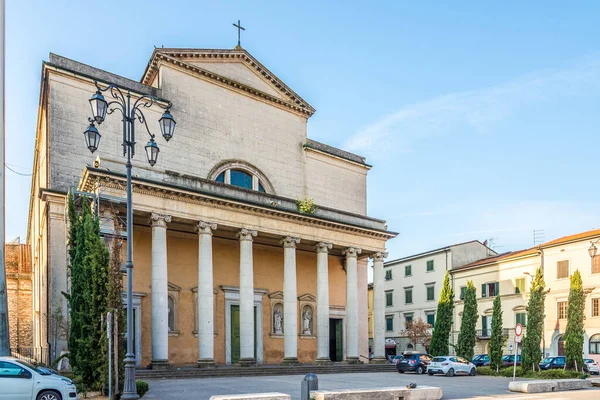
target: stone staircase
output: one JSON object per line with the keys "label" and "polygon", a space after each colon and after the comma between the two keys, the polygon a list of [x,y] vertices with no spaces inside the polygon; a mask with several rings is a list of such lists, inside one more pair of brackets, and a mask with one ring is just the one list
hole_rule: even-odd
{"label": "stone staircase", "polygon": [[395,365],[389,364],[355,364],[334,363],[327,365],[303,364],[295,366],[263,365],[252,367],[226,366],[219,366],[212,368],[197,368],[193,366],[181,366],[166,370],[136,369],[136,379],[192,378],[225,377],[291,375],[304,375],[308,373],[323,374],[352,373],[362,373],[393,372],[397,371]]}

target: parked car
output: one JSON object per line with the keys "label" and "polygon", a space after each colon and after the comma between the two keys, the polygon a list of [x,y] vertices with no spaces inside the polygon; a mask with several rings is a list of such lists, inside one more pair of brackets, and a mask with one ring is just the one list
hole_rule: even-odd
{"label": "parked car", "polygon": [[419,375],[425,372],[432,358],[430,355],[417,353],[413,353],[409,354],[406,354],[400,359],[396,365],[398,373],[403,373],[409,371],[414,372]]}
{"label": "parked car", "polygon": [[[515,361],[515,355],[504,355],[502,358],[502,363],[504,367],[513,366]],[[521,355],[518,355],[517,358],[516,365],[519,366],[521,365]]]}
{"label": "parked car", "polygon": [[591,359],[587,358],[589,359],[584,359],[584,364],[583,368],[584,372],[588,373],[592,375],[600,375],[600,368],[598,364],[595,360]]}
{"label": "parked car", "polygon": [[476,366],[489,366],[490,364],[490,358],[488,354],[480,354],[474,356],[471,361]]}
{"label": "parked car", "polygon": [[77,399],[77,395],[75,386],[71,380],[62,376],[49,373],[41,370],[27,362],[10,357],[0,357],[0,393],[0,398],[15,400],[60,400]]}
{"label": "parked car", "polygon": [[541,370],[556,369],[564,369],[566,362],[566,357],[564,356],[557,356],[555,357],[548,357],[538,364]]}
{"label": "parked car", "polygon": [[476,366],[472,363],[462,358],[453,356],[440,356],[433,358],[428,366],[427,371],[428,375],[440,374],[444,374],[450,377],[459,374],[466,374],[472,376],[476,376]]}

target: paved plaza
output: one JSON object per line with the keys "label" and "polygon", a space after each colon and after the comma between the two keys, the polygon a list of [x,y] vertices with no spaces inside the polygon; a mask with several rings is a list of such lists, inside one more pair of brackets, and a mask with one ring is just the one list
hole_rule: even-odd
{"label": "paved plaza", "polygon": [[[453,377],[406,374],[400,374],[393,372],[377,373],[327,374],[319,376],[319,388],[325,390],[378,388],[385,387],[403,386],[414,381],[417,385],[438,386],[443,389],[444,399],[453,399],[474,398],[478,399],[493,398],[526,398],[531,400],[536,399],[585,399],[600,398],[600,390],[591,389],[577,392],[567,392],[539,395],[522,395],[509,392],[507,388],[510,378],[503,378],[483,376],[470,377],[466,376],[457,376]],[[281,392],[291,394],[293,400],[300,400],[300,387],[303,376],[298,375],[284,376],[207,378],[149,380],[150,390],[143,398],[150,400],[209,400],[212,395],[271,392]]]}

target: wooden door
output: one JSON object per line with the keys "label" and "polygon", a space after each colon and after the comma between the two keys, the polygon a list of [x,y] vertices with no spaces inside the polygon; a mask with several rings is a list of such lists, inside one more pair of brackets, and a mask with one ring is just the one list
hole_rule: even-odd
{"label": "wooden door", "polygon": [[239,305],[231,305],[231,363],[234,364],[238,363],[240,359],[240,320],[239,315],[240,311],[239,309]]}

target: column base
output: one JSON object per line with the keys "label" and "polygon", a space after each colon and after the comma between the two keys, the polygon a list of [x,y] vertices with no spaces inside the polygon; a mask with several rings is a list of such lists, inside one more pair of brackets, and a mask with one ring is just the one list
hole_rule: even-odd
{"label": "column base", "polygon": [[344,362],[348,364],[360,364],[360,362],[358,357],[354,357],[348,356]]}
{"label": "column base", "polygon": [[215,367],[215,363],[214,359],[200,359],[196,362],[196,366],[199,368],[211,368]]}
{"label": "column base", "polygon": [[239,360],[239,366],[243,367],[247,367],[256,366],[256,360],[253,358],[243,358]]}
{"label": "column base", "polygon": [[286,366],[295,366],[300,364],[300,363],[297,357],[287,357],[285,358],[284,358],[281,364],[281,365]]}
{"label": "column base", "polygon": [[372,359],[371,359],[369,363],[372,364],[388,364],[389,362],[385,357],[379,356],[381,357],[375,357]]}
{"label": "column base", "polygon": [[325,357],[323,358],[317,358],[315,361],[316,364],[319,365],[328,365],[332,364],[332,362],[329,357]]}
{"label": "column base", "polygon": [[168,370],[172,368],[172,365],[167,361],[169,360],[152,360],[150,364],[150,368],[153,370]]}

